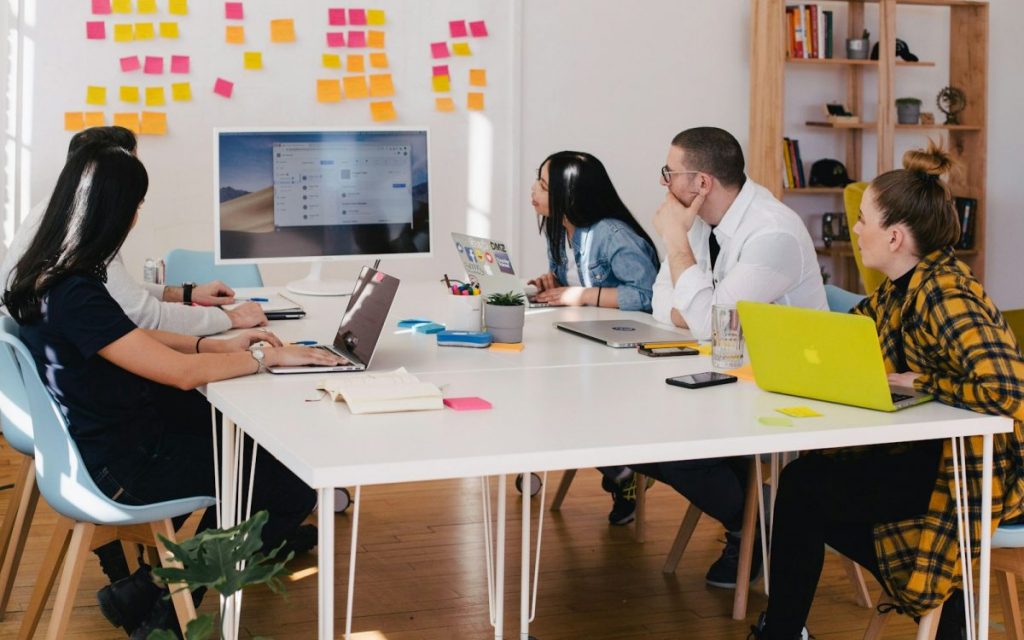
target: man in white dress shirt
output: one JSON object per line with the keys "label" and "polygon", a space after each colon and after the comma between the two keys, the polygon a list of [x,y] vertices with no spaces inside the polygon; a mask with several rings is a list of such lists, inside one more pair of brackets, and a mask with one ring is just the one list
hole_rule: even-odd
{"label": "man in white dress shirt", "polygon": [[[711,336],[711,311],[714,304],[751,300],[819,309],[828,309],[820,271],[812,240],[801,218],[764,188],[746,177],[742,148],[729,132],[713,127],[699,127],[680,132],[672,141],[660,181],[668,191],[654,218],[655,227],[664,242],[666,255],[653,289],[653,315],[657,320],[689,329],[700,340]],[[703,511],[722,522],[727,530],[725,551],[709,570],[705,579],[712,587],[735,588],[748,461],[742,458],[639,464],[632,468],[669,484]],[[761,554],[755,552],[752,579],[759,573]]]}

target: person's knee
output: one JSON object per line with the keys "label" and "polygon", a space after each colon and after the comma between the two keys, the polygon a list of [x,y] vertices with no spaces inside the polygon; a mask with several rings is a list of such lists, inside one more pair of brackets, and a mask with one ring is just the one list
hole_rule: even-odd
{"label": "person's knee", "polygon": [[789,501],[797,501],[804,504],[815,501],[823,492],[823,488],[826,483],[827,463],[828,459],[821,456],[812,455],[799,458],[791,462],[781,471],[777,493],[776,506],[780,500]]}

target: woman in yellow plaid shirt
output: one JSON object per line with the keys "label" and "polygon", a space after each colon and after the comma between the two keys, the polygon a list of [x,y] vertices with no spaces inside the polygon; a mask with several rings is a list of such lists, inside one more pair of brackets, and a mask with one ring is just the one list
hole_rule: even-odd
{"label": "woman in yellow plaid shirt", "polygon": [[[1024,496],[1024,363],[1017,340],[979,282],[953,252],[961,231],[950,190],[941,177],[953,167],[952,157],[932,143],[927,150],[909,151],[903,157],[904,168],[879,175],[865,192],[855,230],[865,266],[882,271],[889,279],[852,311],[875,319],[890,382],[933,394],[937,401],[983,413],[1009,416],[1015,420],[1013,433],[995,436],[993,498],[991,527],[1020,518]],[[828,544],[873,572],[902,612],[918,617],[949,600],[943,610],[937,638],[960,640],[964,616],[957,534],[952,451],[948,439],[812,453],[793,462],[782,473],[775,510],[771,560],[772,587],[767,608],[750,635],[761,640],[806,638],[806,623]],[[980,553],[981,437],[965,439],[973,558]]]}

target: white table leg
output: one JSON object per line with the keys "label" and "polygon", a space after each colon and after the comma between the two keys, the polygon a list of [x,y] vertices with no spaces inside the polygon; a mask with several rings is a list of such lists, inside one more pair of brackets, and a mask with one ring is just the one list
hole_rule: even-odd
{"label": "white table leg", "polygon": [[[230,528],[237,524],[236,509],[236,488],[238,481],[238,462],[236,458],[236,438],[240,437],[234,422],[224,416],[222,422],[220,460],[220,504],[218,508],[218,525],[222,528]],[[221,635],[226,640],[237,640],[239,631],[237,612],[238,600],[235,596],[225,598],[221,595]]]}
{"label": "white table leg", "polygon": [[495,564],[495,623],[494,628],[495,640],[503,640],[504,597],[505,557],[506,515],[506,487],[507,476],[503,474],[498,476],[498,501],[497,510],[498,514],[497,537]]}
{"label": "white table leg", "polygon": [[[320,640],[334,640],[334,634],[334,487],[318,488],[318,624]],[[350,591],[353,585],[349,584]]]}
{"label": "white table leg", "polygon": [[347,595],[345,640],[351,639],[351,631],[355,585],[355,572],[360,508],[361,504],[361,485],[356,485],[353,508],[353,519],[350,550],[349,569],[349,577]]}
{"label": "white table leg", "polygon": [[981,523],[979,595],[980,599],[978,610],[978,640],[987,640],[989,631],[989,615],[991,544],[992,531],[989,525],[992,517],[993,442],[994,438],[992,434],[983,435],[983,471],[981,505]]}
{"label": "white table leg", "polygon": [[532,565],[530,552],[531,540],[531,475],[529,471],[522,473],[522,517],[521,540],[521,565],[520,640],[529,640],[530,604],[530,573]]}

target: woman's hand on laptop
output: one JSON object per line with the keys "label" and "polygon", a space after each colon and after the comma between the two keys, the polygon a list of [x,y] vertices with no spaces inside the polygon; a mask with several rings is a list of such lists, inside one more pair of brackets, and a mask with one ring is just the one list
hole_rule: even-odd
{"label": "woman's hand on laptop", "polygon": [[904,372],[902,373],[889,373],[887,377],[890,385],[906,388],[914,388],[914,380],[921,375],[915,372]]}
{"label": "woman's hand on laptop", "polygon": [[528,281],[528,284],[533,285],[537,288],[538,293],[558,287],[559,285],[553,273],[549,272]]}
{"label": "woman's hand on laptop", "polygon": [[347,362],[325,349],[303,346],[289,345],[285,346],[264,349],[265,357],[264,363],[266,367],[281,366],[294,366],[313,365],[330,366],[342,364]]}
{"label": "woman's hand on laptop", "polygon": [[535,299],[538,302],[546,303],[554,305],[575,306],[581,306],[585,305],[584,296],[586,288],[573,286],[575,287],[558,287],[546,289],[538,294]]}
{"label": "woman's hand on laptop", "polygon": [[271,347],[280,347],[284,344],[276,335],[265,329],[249,329],[229,338],[205,340],[201,344],[201,351],[228,352],[236,352],[248,350],[252,345],[262,342]]}

